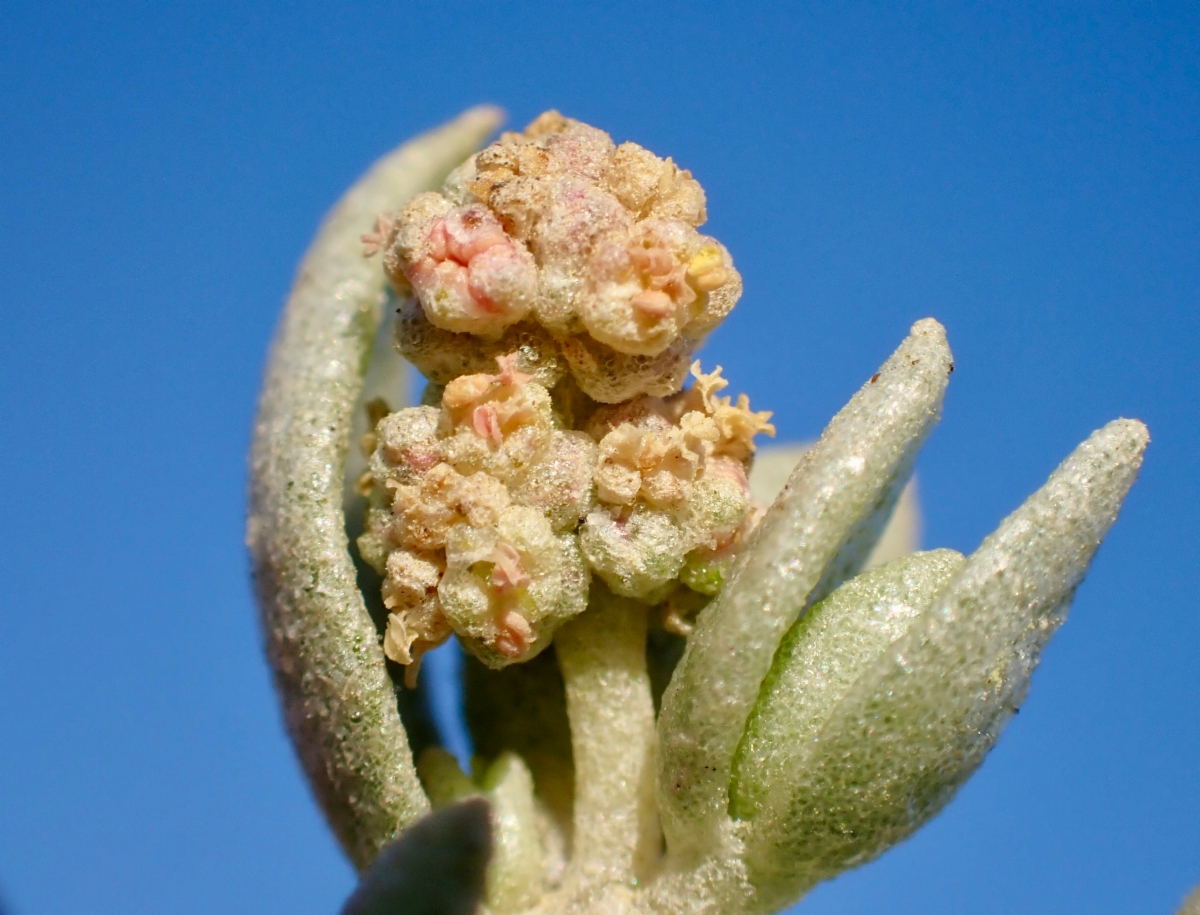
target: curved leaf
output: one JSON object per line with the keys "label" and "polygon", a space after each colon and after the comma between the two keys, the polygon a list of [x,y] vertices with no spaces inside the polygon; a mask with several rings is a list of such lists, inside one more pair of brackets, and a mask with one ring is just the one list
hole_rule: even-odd
{"label": "curved leaf", "polygon": [[1148,436],[1142,423],[1119,419],[1090,436],[1051,476],[1046,484],[1000,525],[967,560],[919,619],[860,677],[805,743],[809,750],[795,760],[787,791],[760,797],[747,838],[746,858],[754,881],[762,888],[766,904],[870,859],[908,836],[942,808],[980,764],[1024,698],[1041,652],[1063,620],[1076,589],[1137,475]]}
{"label": "curved leaf", "polygon": [[818,443],[806,454],[739,559],[724,590],[701,614],[663,699],[659,723],[658,799],[669,847],[673,855],[706,854],[719,845],[726,814],[732,757],[782,636],[806,608],[821,599],[865,562],[910,473],[916,454],[937,421],[952,362],[943,328],[928,318],[914,325],[909,337],[832,421]]}
{"label": "curved leaf", "polygon": [[384,296],[384,276],[378,264],[364,260],[359,236],[371,228],[378,214],[437,184],[496,128],[500,116],[494,108],[473,109],[444,127],[411,141],[375,165],[333,208],[302,263],[272,348],[252,446],[249,520],[247,531],[268,656],[274,671],[288,729],[317,798],[351,860],[362,869],[395,833],[427,810],[429,805],[419,785],[377,634],[357,587],[345,529],[343,482],[353,413]]}

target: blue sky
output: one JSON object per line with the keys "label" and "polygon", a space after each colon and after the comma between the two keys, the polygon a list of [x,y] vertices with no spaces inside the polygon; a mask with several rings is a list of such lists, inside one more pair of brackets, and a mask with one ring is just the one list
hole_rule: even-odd
{"label": "blue sky", "polygon": [[1117,415],[1145,419],[1154,438],[1141,479],[1037,676],[1029,700],[983,768],[946,812],[906,845],[814,892],[799,913],[1170,913],[1200,876],[1200,652],[1197,456],[1200,444],[1200,7],[1181,3],[631,4],[346,4],[6,4],[0,42],[0,307],[6,331],[0,363],[0,583],[0,897],[12,913],[334,913],[354,880],[313,806],[283,735],[260,650],[242,543],[245,454],[265,349],[294,268],[323,211],[372,159],[397,142],[482,100],[504,105],[518,126],[550,106],[639,142],[691,169],[708,188],[710,230],[729,246],[745,279],[745,298],[704,352],[761,408],[774,408],[782,439],[811,438],[922,316],[944,322],[957,358],[944,419],[919,463],[927,545],[970,550],[1092,430]]}

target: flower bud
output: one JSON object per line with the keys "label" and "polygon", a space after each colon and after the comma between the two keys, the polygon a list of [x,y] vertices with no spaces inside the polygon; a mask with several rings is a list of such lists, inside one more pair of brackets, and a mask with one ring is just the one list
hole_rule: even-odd
{"label": "flower bud", "polygon": [[358,540],[360,554],[384,576],[383,595],[389,614],[383,649],[389,658],[407,667],[406,682],[413,686],[421,656],[457,631],[466,646],[492,667],[530,658],[548,644],[557,626],[586,607],[589,573],[571,530],[593,505],[592,471],[596,446],[583,434],[556,429],[549,392],[518,368],[519,353],[498,357],[499,374],[460,375],[441,391],[441,405],[404,409],[382,419],[368,438],[375,446],[365,484],[371,496],[364,533]]}

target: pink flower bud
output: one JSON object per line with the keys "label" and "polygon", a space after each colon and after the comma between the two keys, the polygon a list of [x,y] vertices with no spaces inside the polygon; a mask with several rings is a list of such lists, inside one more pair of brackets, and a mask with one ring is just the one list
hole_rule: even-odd
{"label": "pink flower bud", "polygon": [[[538,284],[535,262],[522,243],[508,236],[495,216],[481,204],[453,208],[421,223],[415,239],[405,230],[398,254],[401,269],[431,323],[445,330],[494,337],[527,315],[536,300]],[[419,206],[406,208],[398,219],[398,224],[422,215],[429,202],[421,199]]]}

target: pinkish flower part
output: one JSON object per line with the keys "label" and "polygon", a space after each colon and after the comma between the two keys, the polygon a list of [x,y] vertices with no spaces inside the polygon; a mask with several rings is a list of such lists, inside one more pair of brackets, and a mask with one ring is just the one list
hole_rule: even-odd
{"label": "pinkish flower part", "polygon": [[[405,207],[390,228],[384,264],[400,294],[414,293],[428,322],[439,331],[496,339],[513,326],[527,326],[558,350],[579,387],[592,399],[613,404],[645,393],[663,397],[679,390],[694,350],[730,311],[740,295],[741,281],[724,246],[695,229],[705,220],[704,193],[690,173],[630,142],[617,147],[606,133],[548,111],[521,133],[508,133],[454,172],[440,194],[422,194]],[[445,357],[435,358],[426,343],[432,335],[418,323],[404,321],[398,346],[436,383],[445,383]],[[385,229],[382,225],[367,243],[373,248]],[[456,352],[464,349],[454,340],[441,341]]]}
{"label": "pinkish flower part", "polygon": [[447,207],[445,199],[428,193],[413,200],[398,216],[392,232],[395,240],[385,259],[385,268],[401,274],[434,326],[450,331],[497,337],[510,325],[524,318],[537,298],[537,275],[533,259],[522,243],[508,236],[492,213],[479,204],[461,207]]}

